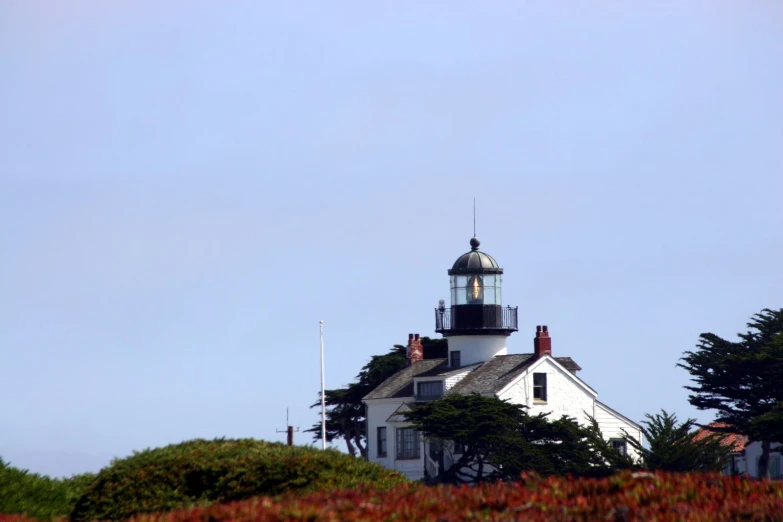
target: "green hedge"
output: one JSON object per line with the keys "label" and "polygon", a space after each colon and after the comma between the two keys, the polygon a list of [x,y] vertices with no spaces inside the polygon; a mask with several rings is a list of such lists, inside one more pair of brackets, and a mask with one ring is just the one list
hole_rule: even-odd
{"label": "green hedge", "polygon": [[89,474],[77,475],[68,479],[54,479],[12,467],[0,458],[0,513],[7,514],[24,514],[32,518],[47,520],[57,517],[65,517],[71,512],[77,499],[84,492],[95,475]]}
{"label": "green hedge", "polygon": [[117,460],[99,472],[96,478],[77,502],[71,514],[71,521],[108,520],[121,520],[140,513],[164,512],[176,509],[225,502],[263,495],[272,496],[287,492],[305,492],[358,487],[362,483],[377,489],[385,489],[407,481],[402,475],[334,450],[323,451],[308,447],[294,447],[250,439],[229,440],[219,439],[209,441],[199,439],[161,448],[144,450],[124,459]]}

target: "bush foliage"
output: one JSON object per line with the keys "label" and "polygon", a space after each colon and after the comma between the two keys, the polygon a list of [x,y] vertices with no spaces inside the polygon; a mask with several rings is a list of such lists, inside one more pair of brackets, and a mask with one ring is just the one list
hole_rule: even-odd
{"label": "bush foliage", "polygon": [[[441,486],[431,487],[411,483],[383,491],[367,489],[322,492],[296,497],[260,497],[233,503],[136,517],[133,522],[256,522],[298,520],[357,521],[361,520],[390,521],[424,520],[457,521],[467,520],[590,521],[594,520],[679,522],[685,520],[694,522],[753,521],[783,521],[783,482],[755,481],[714,474],[626,473],[600,479],[553,477],[542,479],[527,475],[521,483],[487,483],[472,487]],[[0,522],[32,522],[24,519],[0,516]]]}
{"label": "bush foliage", "polygon": [[30,517],[44,520],[66,516],[71,512],[77,499],[83,492],[95,476],[91,474],[76,475],[67,479],[55,479],[33,473],[13,467],[0,459],[0,513],[9,514],[24,514]]}
{"label": "bush foliage", "polygon": [[121,520],[140,513],[149,513],[233,501],[261,495],[273,496],[288,492],[306,492],[356,488],[363,485],[382,490],[408,481],[401,474],[333,450],[323,451],[308,447],[289,446],[250,439],[229,440],[217,439],[212,441],[196,440],[135,453],[130,457],[113,461],[111,465],[101,470],[76,504],[71,516],[72,521],[107,520]]}

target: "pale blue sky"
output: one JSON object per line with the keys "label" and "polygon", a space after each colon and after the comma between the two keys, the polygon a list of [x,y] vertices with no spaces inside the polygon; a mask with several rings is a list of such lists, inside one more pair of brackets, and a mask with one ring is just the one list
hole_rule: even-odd
{"label": "pale blue sky", "polygon": [[661,408],[705,421],[712,417],[687,404],[687,374],[674,366],[704,330],[732,337],[762,307],[782,307],[781,230],[783,223],[783,3],[771,1],[374,2],[34,2],[20,0],[0,2],[0,354],[4,400],[0,401],[0,457],[35,471],[58,475],[97,470],[115,456],[197,437],[252,437],[282,441],[287,406],[294,425],[306,428],[319,419],[309,408],[319,389],[318,319],[325,319],[327,387],[348,383],[372,354],[382,353],[414,332],[434,336],[433,308],[448,295],[447,267],[470,246],[472,197],[478,200],[478,232],[483,248],[505,268],[504,303],[518,305],[521,331],[508,340],[511,353],[531,352],[535,324],[549,324],[555,354],[573,357],[602,401],[637,421]]}

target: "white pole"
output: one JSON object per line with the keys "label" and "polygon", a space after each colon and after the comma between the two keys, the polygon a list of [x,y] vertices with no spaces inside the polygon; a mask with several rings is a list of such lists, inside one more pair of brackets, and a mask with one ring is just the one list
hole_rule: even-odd
{"label": "white pole", "polygon": [[321,368],[321,407],[322,425],[321,429],[322,441],[322,449],[326,450],[326,421],[325,406],[324,361],[323,325],[324,324],[323,320],[319,320],[320,328],[320,346]]}

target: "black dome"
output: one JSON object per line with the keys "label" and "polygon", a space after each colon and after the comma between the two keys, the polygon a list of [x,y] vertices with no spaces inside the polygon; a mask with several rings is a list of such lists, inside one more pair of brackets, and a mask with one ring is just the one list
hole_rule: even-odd
{"label": "black dome", "polygon": [[474,237],[470,242],[472,249],[470,252],[464,254],[457,259],[450,270],[448,271],[449,275],[465,273],[503,273],[503,269],[499,267],[494,258],[487,254],[478,250],[480,243],[478,239]]}

